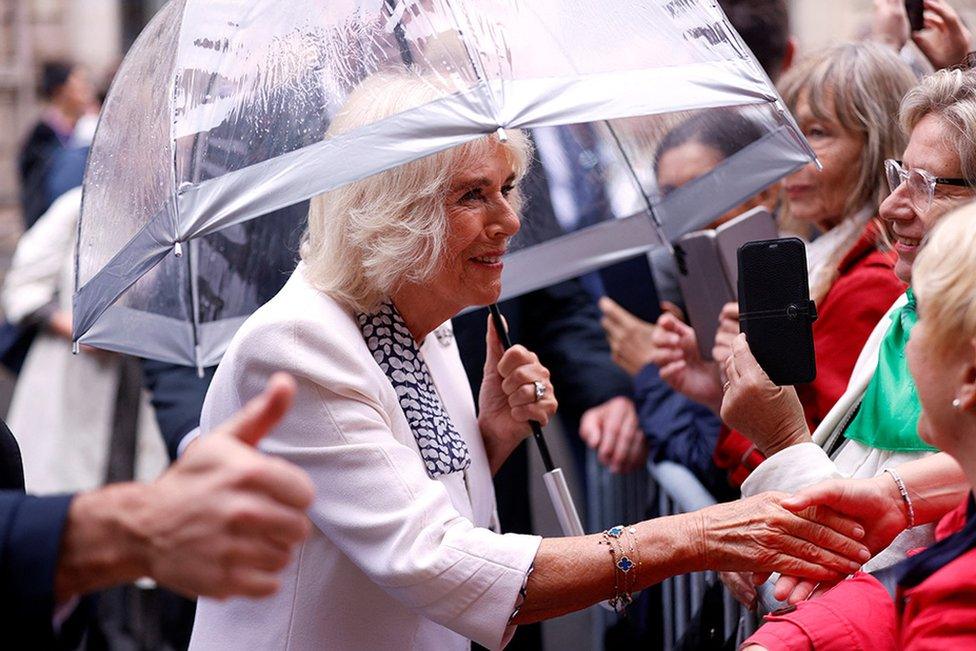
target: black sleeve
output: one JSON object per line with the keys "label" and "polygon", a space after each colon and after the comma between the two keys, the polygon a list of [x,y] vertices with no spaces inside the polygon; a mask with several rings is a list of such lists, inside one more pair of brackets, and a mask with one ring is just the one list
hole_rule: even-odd
{"label": "black sleeve", "polygon": [[152,360],[142,359],[142,366],[144,385],[150,393],[157,421],[171,460],[176,460],[179,444],[188,433],[199,425],[200,415],[205,397],[216,368],[212,367],[204,369],[204,377],[200,379],[195,368]]}

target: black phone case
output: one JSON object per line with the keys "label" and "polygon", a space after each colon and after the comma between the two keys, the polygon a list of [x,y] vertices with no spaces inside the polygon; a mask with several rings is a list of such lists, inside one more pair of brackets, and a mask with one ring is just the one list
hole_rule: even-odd
{"label": "black phone case", "polygon": [[815,304],[810,300],[805,249],[803,242],[795,237],[746,243],[738,249],[740,328],[746,335],[751,350],[760,365],[776,385],[791,385],[809,383],[817,377],[812,326],[817,317]]}

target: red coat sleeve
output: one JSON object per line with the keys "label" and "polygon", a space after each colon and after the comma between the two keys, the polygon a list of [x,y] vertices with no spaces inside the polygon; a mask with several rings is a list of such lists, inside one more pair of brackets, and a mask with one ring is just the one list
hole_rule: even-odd
{"label": "red coat sleeve", "polygon": [[765,624],[739,648],[755,644],[777,651],[894,651],[896,647],[896,620],[894,604],[886,589],[869,574],[859,573],[852,578],[842,582],[818,598],[799,603],[793,612],[767,615]]}

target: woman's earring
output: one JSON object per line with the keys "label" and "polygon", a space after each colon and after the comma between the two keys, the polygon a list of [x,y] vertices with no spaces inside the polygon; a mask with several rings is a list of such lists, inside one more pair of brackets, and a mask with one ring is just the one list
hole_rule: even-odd
{"label": "woman's earring", "polygon": [[961,401],[959,398],[955,398],[952,402],[952,407],[957,410],[960,409],[961,405]]}

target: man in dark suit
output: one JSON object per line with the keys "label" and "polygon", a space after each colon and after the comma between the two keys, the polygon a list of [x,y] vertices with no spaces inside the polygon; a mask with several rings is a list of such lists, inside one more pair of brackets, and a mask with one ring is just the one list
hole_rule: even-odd
{"label": "man in dark suit", "polygon": [[49,648],[63,645],[58,633],[65,615],[74,609],[78,595],[147,576],[183,594],[223,597],[238,595],[261,597],[277,591],[277,572],[289,562],[292,548],[307,536],[310,527],[304,513],[313,496],[310,480],[299,468],[263,455],[252,448],[288,410],[295,390],[293,380],[283,374],[272,378],[265,392],[250,402],[235,416],[198,442],[158,480],[150,484],[120,483],[77,495],[38,497],[25,495],[20,452],[7,426],[0,427],[0,625],[9,648]]}

